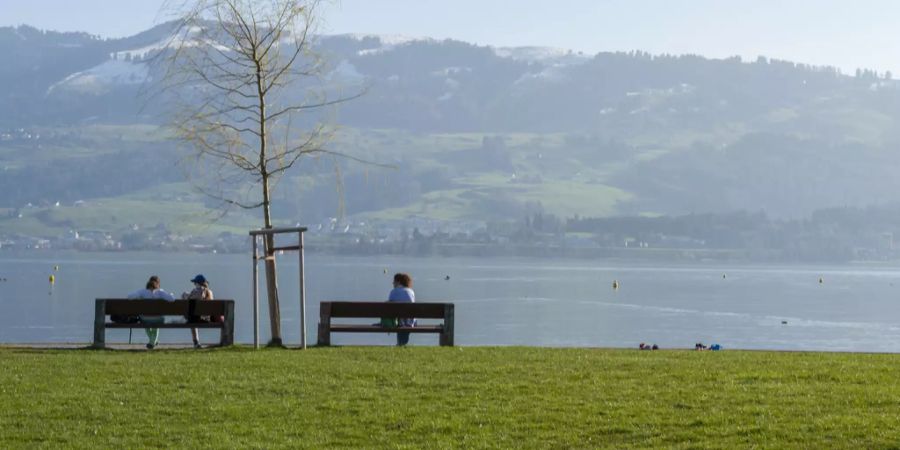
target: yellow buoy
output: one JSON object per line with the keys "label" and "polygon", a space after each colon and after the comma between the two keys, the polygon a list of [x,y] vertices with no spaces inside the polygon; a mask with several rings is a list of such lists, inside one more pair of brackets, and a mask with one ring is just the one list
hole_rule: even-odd
{"label": "yellow buoy", "polygon": [[49,277],[49,282],[50,284],[54,284],[55,282],[55,276],[51,274]]}
{"label": "yellow buoy", "polygon": [[614,280],[612,284],[612,288],[615,290],[617,290],[619,288],[619,284],[617,280]]}

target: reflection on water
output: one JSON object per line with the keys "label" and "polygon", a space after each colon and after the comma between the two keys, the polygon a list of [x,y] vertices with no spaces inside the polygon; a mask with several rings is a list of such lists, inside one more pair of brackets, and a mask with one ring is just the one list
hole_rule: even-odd
{"label": "reflection on water", "polygon": [[[728,348],[900,351],[900,327],[894,322],[900,312],[900,272],[888,267],[724,266],[655,266],[581,260],[547,261],[532,259],[458,259],[383,257],[346,257],[307,255],[308,340],[314,342],[320,300],[385,300],[394,271],[410,271],[419,301],[449,301],[457,303],[456,342],[460,345],[508,345],[636,347],[639,342],[656,343],[665,348],[692,348],[695,342],[718,343]],[[143,286],[150,274],[161,275],[163,288],[177,294],[190,289],[190,279],[199,272],[207,276],[217,297],[236,299],[236,338],[240,343],[252,341],[251,264],[249,255],[220,255],[136,253],[62,253],[40,252],[28,254],[0,253],[0,342],[87,342],[92,338],[93,300],[98,297],[120,297]],[[299,342],[299,308],[296,260],[287,254],[280,263],[284,339],[290,343]],[[393,335],[333,335],[334,344],[392,344]],[[162,342],[190,342],[188,330],[161,330]],[[108,330],[108,342],[127,342],[127,330]],[[413,335],[414,344],[437,344],[436,335]],[[267,336],[266,301],[261,300],[261,335]],[[209,343],[217,339],[215,331],[204,331],[203,339]],[[137,342],[143,342],[143,333],[134,333]],[[612,290],[612,280],[618,280],[619,289]],[[47,282],[50,274],[55,275],[55,285]]]}

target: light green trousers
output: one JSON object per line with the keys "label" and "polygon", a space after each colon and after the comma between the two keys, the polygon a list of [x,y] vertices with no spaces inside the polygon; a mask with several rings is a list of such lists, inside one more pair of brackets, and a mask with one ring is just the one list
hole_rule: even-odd
{"label": "light green trousers", "polygon": [[[159,337],[159,328],[146,328],[145,331],[147,335],[149,344],[155,347],[158,343]],[[141,322],[149,324],[160,324],[164,323],[164,317],[160,316],[141,316]]]}

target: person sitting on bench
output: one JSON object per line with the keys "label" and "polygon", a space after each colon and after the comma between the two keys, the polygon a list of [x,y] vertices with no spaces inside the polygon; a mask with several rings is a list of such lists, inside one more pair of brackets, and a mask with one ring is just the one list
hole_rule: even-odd
{"label": "person sitting on bench", "polygon": [[[407,273],[396,273],[393,279],[393,288],[390,292],[388,302],[402,302],[415,303],[415,294],[412,288],[412,279]],[[404,346],[409,342],[410,332],[397,332],[397,346]],[[398,318],[398,326],[403,327],[414,327],[416,324],[416,318]]]}
{"label": "person sitting on bench", "polygon": [[[194,285],[194,289],[189,293],[182,293],[182,299],[191,300],[195,302],[203,300],[214,300],[213,293],[209,288],[209,281],[201,274],[197,274],[191,281]],[[192,314],[194,310],[192,301],[190,311],[186,318],[189,323],[209,321],[208,319]],[[199,339],[199,334],[197,328],[191,328],[192,337],[194,348],[198,349],[202,348]]]}
{"label": "person sitting on bench", "polygon": [[[128,299],[158,299],[170,301],[174,301],[175,297],[161,288],[160,278],[155,275],[150,277],[146,284],[146,288],[134,292],[128,296]],[[146,347],[151,350],[155,348],[158,344],[159,336],[159,328],[146,328],[145,331],[148,337],[148,343]],[[139,321],[149,324],[159,324],[164,323],[164,316],[141,316]]]}

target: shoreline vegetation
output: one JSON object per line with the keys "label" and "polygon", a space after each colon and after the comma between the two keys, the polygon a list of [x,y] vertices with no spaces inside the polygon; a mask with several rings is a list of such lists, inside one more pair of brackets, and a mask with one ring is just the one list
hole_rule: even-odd
{"label": "shoreline vegetation", "polygon": [[707,352],[664,350],[653,352],[618,349],[559,349],[516,347],[343,347],[255,351],[242,347],[203,350],[123,351],[60,350],[0,348],[0,442],[0,447],[135,448],[255,447],[264,441],[267,448],[743,448],[748,446],[822,448],[891,448],[899,442],[900,388],[895,382],[900,354],[739,351]]}
{"label": "shoreline vegetation", "polygon": [[[851,264],[900,263],[900,254],[884,254],[862,253],[840,257],[802,257],[782,249],[706,248],[666,248],[606,247],[571,245],[488,244],[470,243],[435,243],[431,242],[387,245],[363,242],[347,243],[324,242],[311,239],[306,244],[307,253],[328,255],[355,256],[452,257],[496,257],[557,258],[591,260],[613,260],[639,262],[692,263],[716,262],[721,263],[793,263],[816,264]],[[102,254],[106,253],[139,252],[216,254],[241,254],[249,252],[249,244],[247,238],[225,244],[211,243],[152,247],[92,246],[87,247],[57,246],[38,243],[33,246],[0,246],[0,254],[25,254],[32,255],[62,251],[69,252]]]}

